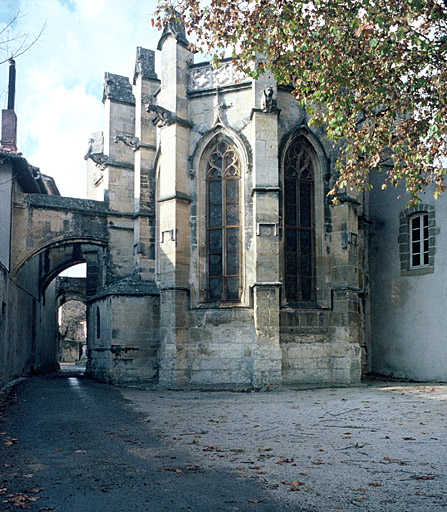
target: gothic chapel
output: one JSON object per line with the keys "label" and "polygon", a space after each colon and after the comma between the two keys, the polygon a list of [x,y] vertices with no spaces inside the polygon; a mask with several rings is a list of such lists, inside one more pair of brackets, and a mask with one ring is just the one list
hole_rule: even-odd
{"label": "gothic chapel", "polygon": [[97,326],[89,330],[89,373],[112,381],[155,380],[164,386],[260,388],[301,383],[358,383],[368,362],[364,333],[364,266],[363,198],[344,196],[339,206],[331,206],[326,196],[333,183],[337,152],[321,133],[311,130],[305,113],[286,88],[280,88],[268,74],[255,81],[235,69],[230,59],[214,70],[210,63],[195,63],[184,33],[172,24],[165,28],[157,49],[161,51],[161,78],[155,74],[153,51],[138,47],[133,86],[126,77],[105,73],[104,101],[107,123],[104,133],[93,134],[87,156],[89,168],[89,198],[106,201],[109,208],[129,214],[110,228],[110,240],[105,258],[104,288],[89,301],[89,319]]}

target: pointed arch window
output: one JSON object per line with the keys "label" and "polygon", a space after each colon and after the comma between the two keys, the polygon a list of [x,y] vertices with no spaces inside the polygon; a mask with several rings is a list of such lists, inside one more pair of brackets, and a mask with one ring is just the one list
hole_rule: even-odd
{"label": "pointed arch window", "polygon": [[314,194],[314,172],[311,155],[306,143],[302,137],[297,137],[285,154],[284,173],[284,214],[285,248],[285,292],[287,301],[292,302],[296,301],[307,302],[315,300],[314,268],[315,250]]}
{"label": "pointed arch window", "polygon": [[206,161],[206,185],[207,205],[206,209],[207,217],[206,225],[207,255],[207,299],[212,302],[220,301],[235,302],[240,301],[241,285],[241,256],[240,197],[240,161],[236,152],[228,140],[220,139],[212,148]]}

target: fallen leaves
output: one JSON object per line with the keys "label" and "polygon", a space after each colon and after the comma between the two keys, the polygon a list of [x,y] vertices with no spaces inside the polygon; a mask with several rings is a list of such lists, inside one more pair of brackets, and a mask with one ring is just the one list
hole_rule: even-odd
{"label": "fallen leaves", "polygon": [[168,472],[179,473],[194,472],[198,472],[201,470],[200,466],[187,466],[183,468],[161,468],[157,469],[157,472],[162,472],[160,473]]}
{"label": "fallen leaves", "polygon": [[281,481],[282,484],[285,485],[289,486],[293,486],[293,487],[305,485],[305,482],[299,481],[295,481],[289,482],[285,481]]}
{"label": "fallen leaves", "polygon": [[216,446],[208,446],[204,448],[203,447],[203,451],[209,451],[224,452],[225,450]]}
{"label": "fallen leaves", "polygon": [[[41,498],[37,496],[31,497],[26,494],[22,493],[16,493],[12,494],[6,496],[5,503],[10,503],[14,506],[21,509],[31,509],[32,505],[30,504],[37,501]],[[41,489],[33,489],[25,492],[32,492],[37,493],[41,491]]]}
{"label": "fallen leaves", "polygon": [[390,463],[397,463],[404,466],[405,465],[407,465],[407,463],[401,460],[396,458],[384,457],[384,460]]}
{"label": "fallen leaves", "polygon": [[294,463],[294,458],[286,458],[284,457],[277,461],[276,464],[281,465],[287,463]]}

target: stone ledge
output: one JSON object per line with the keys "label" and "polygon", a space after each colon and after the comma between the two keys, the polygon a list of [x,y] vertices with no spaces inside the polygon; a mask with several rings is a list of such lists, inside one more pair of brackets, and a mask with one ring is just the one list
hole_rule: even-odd
{"label": "stone ledge", "polygon": [[159,296],[159,291],[155,283],[139,281],[132,278],[126,278],[109,286],[94,296],[89,298],[88,302],[91,303],[96,301],[113,295],[118,296]]}
{"label": "stone ledge", "polygon": [[434,273],[434,268],[432,265],[431,267],[427,267],[415,269],[407,270],[401,270],[401,276],[406,276],[404,277],[413,276],[418,276],[423,275],[430,274]]}
{"label": "stone ledge", "polygon": [[73,198],[39,194],[31,194],[26,197],[27,204],[31,207],[75,211],[80,211],[86,214],[100,214],[104,215],[108,213],[107,205],[103,202],[86,199]]}

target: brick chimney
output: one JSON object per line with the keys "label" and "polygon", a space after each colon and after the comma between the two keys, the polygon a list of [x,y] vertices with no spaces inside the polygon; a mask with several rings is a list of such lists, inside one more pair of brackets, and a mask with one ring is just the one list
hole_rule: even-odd
{"label": "brick chimney", "polygon": [[8,95],[8,102],[7,109],[2,111],[1,139],[0,143],[3,150],[12,151],[17,151],[17,117],[14,110],[15,96],[15,91],[16,73],[15,62],[11,57],[9,60],[9,72]]}

